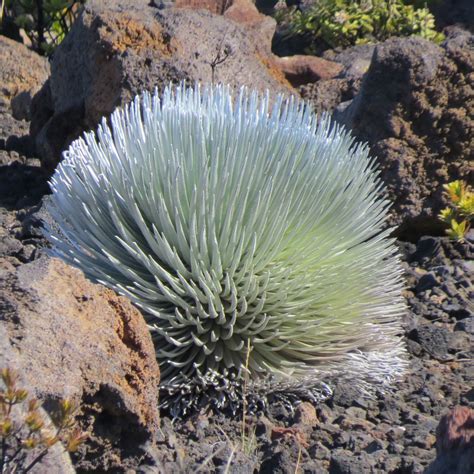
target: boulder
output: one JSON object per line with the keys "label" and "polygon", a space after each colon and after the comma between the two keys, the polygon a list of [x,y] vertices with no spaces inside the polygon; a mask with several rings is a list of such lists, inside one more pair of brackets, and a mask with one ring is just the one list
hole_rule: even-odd
{"label": "boulder", "polygon": [[[106,472],[137,466],[139,458],[144,465],[153,463],[153,441],[159,425],[158,398],[159,372],[151,337],[143,318],[127,299],[118,296],[112,291],[85,279],[81,272],[56,259],[42,258],[15,268],[7,262],[0,266],[0,327],[18,353],[19,365],[23,379],[49,413],[57,408],[57,401],[62,398],[73,399],[80,407],[78,421],[82,430],[91,434],[75,457],[76,468],[87,471],[95,470]],[[0,365],[8,364],[8,350],[0,354]]]}
{"label": "boulder", "polygon": [[215,14],[222,15],[228,7],[232,0],[175,0],[173,5],[177,8],[193,9],[194,10],[203,9],[211,12]]}
{"label": "boulder", "polygon": [[28,120],[30,119],[32,98],[42,86],[49,76],[49,64],[47,59],[28,49],[25,45],[0,35],[0,122],[0,164],[7,160],[7,152],[14,150],[23,153],[31,155],[33,151],[33,145],[28,136],[29,130]]}
{"label": "boulder", "polygon": [[218,15],[222,15],[226,18],[242,26],[252,38],[258,51],[270,60],[273,56],[271,50],[272,39],[276,29],[276,21],[272,17],[261,14],[252,0],[176,0],[173,5],[177,8],[182,8],[194,10],[204,9]]}
{"label": "boulder", "polygon": [[435,18],[435,22],[437,29],[441,30],[450,25],[458,25],[469,31],[474,32],[474,5],[472,0],[444,0],[440,2],[435,1],[429,4],[429,8]]}
{"label": "boulder", "polygon": [[0,111],[8,111],[12,113],[15,119],[20,120],[25,119],[29,119],[30,113],[30,108],[32,96],[38,91],[49,76],[49,64],[47,59],[28,49],[25,45],[0,35],[0,49],[2,53],[0,57],[0,81],[1,85],[0,94]]}
{"label": "boulder", "polygon": [[207,0],[179,0],[174,4],[180,8],[197,9],[205,9],[217,14],[221,14],[226,18],[244,27],[254,42],[260,54],[272,68],[280,71],[290,84],[294,87],[304,84],[313,83],[322,79],[329,79],[338,75],[343,68],[340,64],[318,57],[306,55],[298,55],[279,57],[272,53],[272,42],[277,25],[275,19],[260,12],[252,0],[229,0],[225,2],[211,2]]}
{"label": "boulder", "polygon": [[60,158],[60,153],[85,130],[95,129],[101,117],[107,116],[117,107],[126,103],[143,90],[162,89],[171,82],[225,82],[237,87],[246,85],[261,91],[268,89],[273,92],[291,93],[292,89],[282,74],[260,51],[245,27],[222,16],[218,16],[204,10],[177,9],[171,8],[159,9],[147,3],[128,0],[90,0],[66,38],[57,49],[52,62],[50,78],[33,101],[33,116],[30,130],[45,168],[53,171]]}
{"label": "boulder", "polygon": [[260,13],[252,0],[232,0],[224,13],[225,18],[229,19],[243,26],[252,38],[260,54],[264,57],[275,67],[274,60],[274,56],[272,52],[272,41],[276,28],[277,24],[275,19],[269,16]]}
{"label": "boulder", "polygon": [[20,142],[25,141],[29,131],[29,123],[24,120],[17,120],[11,115],[11,111],[1,110],[0,108],[0,150],[5,151],[9,151],[14,150],[22,152],[25,151],[17,146]]}
{"label": "boulder", "polygon": [[426,474],[442,474],[446,473],[455,474],[468,474],[474,472],[474,410],[470,408],[462,406],[457,406],[444,416],[440,420],[436,433],[436,448],[437,456],[435,460],[426,470]]}
{"label": "boulder", "polygon": [[474,109],[474,89],[472,79],[474,72],[474,35],[459,30],[439,46],[417,37],[391,39],[377,46],[369,69],[362,83],[360,91],[349,106],[337,116],[360,140],[368,142],[380,165],[381,177],[387,186],[389,198],[393,201],[391,224],[400,226],[397,232],[398,236],[410,240],[426,234],[444,232],[444,225],[436,218],[440,210],[447,205],[441,185],[460,178],[472,182],[472,162],[474,146],[474,123],[472,113]]}
{"label": "boulder", "polygon": [[370,65],[375,45],[356,45],[340,51],[329,50],[325,52],[322,59],[326,60],[330,63],[339,65],[339,71],[336,76],[330,75],[322,77],[316,82],[311,82],[300,85],[297,89],[303,99],[307,101],[317,113],[326,112],[337,112],[347,106],[359,91],[363,76],[365,75]]}
{"label": "boulder", "polygon": [[315,56],[299,55],[284,57],[275,57],[275,63],[277,67],[281,69],[287,80],[295,87],[310,83],[316,83],[321,80],[326,80],[335,78],[343,70],[343,66],[337,63],[321,58]]}

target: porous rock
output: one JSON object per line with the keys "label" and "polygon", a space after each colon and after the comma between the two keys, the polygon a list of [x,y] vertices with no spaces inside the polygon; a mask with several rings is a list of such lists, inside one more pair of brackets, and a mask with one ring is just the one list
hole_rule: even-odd
{"label": "porous rock", "polygon": [[441,418],[436,432],[437,438],[436,444],[437,458],[427,469],[426,474],[439,474],[448,472],[454,474],[466,474],[474,472],[474,410],[467,407],[457,406]]}
{"label": "porous rock", "polygon": [[244,27],[248,34],[252,37],[259,54],[269,62],[270,67],[275,67],[274,58],[272,51],[272,40],[275,33],[277,23],[275,19],[259,12],[255,4],[252,0],[232,0],[224,13],[225,18],[229,19]]}
{"label": "porous rock", "polygon": [[0,35],[0,150],[0,165],[7,161],[6,153],[13,150],[30,155],[33,151],[32,141],[28,138],[29,128],[30,109],[33,95],[39,90],[48,77],[49,73],[49,65],[48,61],[22,44]]}
{"label": "porous rock", "polygon": [[284,57],[279,58],[275,57],[275,63],[282,71],[289,82],[295,87],[309,83],[314,83],[321,80],[333,79],[343,70],[343,66],[335,62],[314,56],[300,55]]}
{"label": "porous rock", "polygon": [[251,0],[229,0],[225,2],[210,2],[206,0],[179,0],[174,4],[182,8],[191,8],[196,9],[203,8],[217,14],[222,14],[226,18],[244,27],[248,34],[252,38],[259,53],[272,67],[280,71],[292,86],[296,87],[303,84],[314,83],[320,80],[333,78],[339,74],[343,68],[340,64],[326,59],[308,55],[297,55],[278,57],[272,53],[272,42],[277,24],[274,18],[263,14],[258,10],[255,3]]}
{"label": "porous rock", "polygon": [[49,64],[47,59],[28,49],[25,45],[0,35],[0,51],[2,52],[0,56],[0,110],[12,112],[16,120],[29,119],[30,111],[31,98],[41,87],[48,77],[49,73]]}
{"label": "porous rock", "polygon": [[[119,468],[136,466],[140,457],[145,465],[153,462],[152,445],[159,422],[158,403],[159,371],[151,338],[142,316],[125,298],[118,297],[113,291],[87,281],[81,272],[58,260],[45,257],[15,269],[6,265],[0,272],[0,325],[19,354],[22,375],[27,385],[44,404],[46,410],[56,410],[59,398],[70,398],[80,405],[79,422],[82,429],[91,435],[77,455],[75,462],[77,468],[104,472]],[[9,354],[2,353],[0,358],[3,362]]]}
{"label": "porous rock", "polygon": [[203,9],[211,12],[217,15],[222,15],[226,18],[244,27],[245,31],[252,37],[259,52],[269,59],[272,59],[271,46],[272,40],[276,27],[276,21],[272,17],[261,14],[252,0],[176,0],[173,5],[177,8],[182,8],[196,10]]}
{"label": "porous rock", "polygon": [[91,0],[86,4],[83,12],[55,53],[51,68],[51,77],[34,99],[31,131],[44,166],[52,171],[59,160],[60,154],[82,131],[95,128],[100,120],[144,90],[162,89],[171,82],[185,80],[189,83],[225,82],[235,87],[246,85],[261,91],[268,89],[273,92],[291,93],[291,88],[283,76],[259,50],[246,29],[233,21],[206,11],[168,8],[158,9],[146,3],[129,0]]}
{"label": "porous rock", "polygon": [[359,91],[361,82],[370,65],[375,45],[356,45],[340,51],[329,50],[324,53],[323,58],[314,58],[317,59],[324,59],[330,64],[339,64],[338,71],[334,70],[334,74],[321,76],[319,80],[315,82],[302,83],[297,89],[303,99],[309,103],[315,112],[320,113],[325,111],[332,112],[338,112],[348,106],[350,102]]}
{"label": "porous rock", "polygon": [[231,2],[228,0],[175,0],[173,5],[177,8],[192,9],[204,9],[216,14],[223,14],[228,7]]}
{"label": "porous rock", "polygon": [[352,129],[358,138],[369,143],[373,154],[378,158],[382,178],[387,186],[389,198],[393,201],[391,224],[400,226],[398,235],[411,239],[424,234],[443,231],[443,225],[436,216],[447,204],[442,185],[456,179],[471,180],[474,139],[474,88],[472,79],[474,74],[474,35],[461,30],[454,30],[441,47],[417,37],[391,39],[377,46],[370,66],[357,96],[338,118]]}

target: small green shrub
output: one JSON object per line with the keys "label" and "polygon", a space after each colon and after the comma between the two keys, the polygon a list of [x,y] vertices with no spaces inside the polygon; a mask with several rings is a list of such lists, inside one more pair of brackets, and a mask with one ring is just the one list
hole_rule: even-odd
{"label": "small green shrub", "polygon": [[[0,472],[4,474],[23,473],[30,472],[44,457],[52,446],[61,442],[68,452],[74,452],[86,440],[86,435],[79,430],[74,419],[76,408],[69,400],[61,400],[58,413],[52,416],[54,426],[47,426],[40,411],[40,403],[34,399],[28,399],[28,391],[17,386],[17,375],[9,369],[3,369],[0,373],[0,440]],[[24,415],[14,416],[14,407],[24,403],[27,407]]]}
{"label": "small green shrub", "polygon": [[385,40],[393,36],[409,36],[416,35],[437,42],[441,41],[445,37],[436,31],[434,18],[427,8],[418,8],[401,0],[316,0],[312,6],[303,11],[291,9],[279,14],[278,21],[287,25],[287,36],[305,36],[312,45],[318,41],[323,42],[328,48],[345,47]]}
{"label": "small green shrub", "polygon": [[51,55],[55,48],[64,38],[70,29],[80,10],[80,5],[84,4],[86,0],[3,0],[2,5],[0,18],[2,23],[6,21],[13,22],[18,28],[23,29],[31,41],[33,49],[41,54],[47,55]]}
{"label": "small green shrub", "polygon": [[445,190],[445,193],[450,201],[450,207],[443,209],[439,215],[440,219],[447,223],[449,227],[446,232],[449,238],[456,240],[463,241],[470,227],[470,223],[474,217],[474,194],[466,183],[460,180],[456,180],[443,186]]}

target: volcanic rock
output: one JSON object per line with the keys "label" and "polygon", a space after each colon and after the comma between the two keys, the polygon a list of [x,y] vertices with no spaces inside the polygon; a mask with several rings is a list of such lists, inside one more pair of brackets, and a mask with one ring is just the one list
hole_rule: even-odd
{"label": "volcanic rock", "polygon": [[247,29],[231,20],[206,11],[168,8],[160,10],[143,2],[128,0],[91,0],[86,4],[83,12],[75,23],[67,37],[56,50],[51,67],[51,76],[34,100],[31,130],[44,167],[53,170],[60,158],[60,153],[85,130],[95,129],[102,116],[106,117],[118,106],[123,105],[144,90],[162,89],[171,82],[186,81],[191,84],[197,81],[204,83],[218,82],[229,83],[236,88],[245,85],[261,91],[291,93],[291,88],[281,72],[262,54]]}
{"label": "volcanic rock", "polygon": [[30,107],[32,96],[38,91],[49,76],[49,64],[47,59],[30,50],[24,45],[8,38],[0,35],[0,49],[2,53],[0,57],[0,81],[1,85],[0,94],[0,110],[12,112],[15,119],[20,120],[29,118],[30,114]]}
{"label": "volcanic rock", "polygon": [[[77,469],[109,471],[118,468],[137,466],[137,458],[142,458],[145,465],[153,462],[152,448],[145,447],[145,443],[152,443],[159,424],[158,401],[159,371],[150,334],[140,313],[124,298],[117,296],[113,291],[87,281],[79,270],[73,269],[59,260],[44,257],[31,263],[14,268],[5,266],[0,271],[0,329],[6,333],[11,344],[19,352],[20,368],[23,379],[48,411],[54,411],[60,398],[70,398],[80,406],[79,423],[83,431],[90,433],[90,437],[80,450],[75,461]],[[1,353],[1,366],[8,363],[8,353]]]}
{"label": "volcanic rock", "polygon": [[436,446],[437,454],[437,458],[427,469],[426,474],[439,474],[443,473],[462,474],[468,474],[474,472],[474,410],[467,407],[458,406],[453,409],[441,419],[436,432],[437,436]]}
{"label": "volcanic rock", "polygon": [[351,104],[338,118],[351,128],[358,139],[368,142],[380,165],[382,180],[386,183],[390,199],[394,201],[391,223],[400,226],[397,234],[411,240],[430,232],[441,233],[445,230],[437,215],[447,204],[442,185],[456,179],[471,181],[474,140],[474,86],[471,78],[474,73],[474,35],[458,29],[440,46],[417,37],[390,39],[376,47],[370,67],[363,81],[360,91]]}

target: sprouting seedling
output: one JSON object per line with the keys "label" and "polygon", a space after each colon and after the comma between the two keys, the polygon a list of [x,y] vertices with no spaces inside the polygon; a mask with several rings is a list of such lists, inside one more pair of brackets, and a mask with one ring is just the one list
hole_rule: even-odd
{"label": "sprouting seedling", "polygon": [[[318,118],[302,103],[293,98],[263,96],[243,88],[236,95],[228,85],[167,87],[162,97],[144,93],[123,109],[116,110],[97,130],[73,142],[51,181],[52,194],[50,210],[60,229],[47,228],[53,254],[84,270],[87,276],[124,294],[142,309],[151,330],[161,368],[162,387],[178,399],[184,393],[204,392],[206,387],[215,387],[219,395],[211,398],[223,403],[236,384],[242,388],[244,367],[248,365],[249,385],[267,383],[315,384],[328,375],[345,374],[368,385],[386,385],[400,375],[405,368],[404,349],[400,339],[400,319],[405,310],[399,258],[385,222],[389,205],[367,146],[355,143],[351,135],[325,115]],[[247,343],[252,347],[247,365]]]}
{"label": "sprouting seedling", "polygon": [[450,183],[443,185],[446,194],[450,202],[450,206],[442,210],[439,215],[440,219],[450,226],[446,231],[448,237],[454,240],[463,241],[470,227],[470,223],[474,216],[474,194],[466,183],[460,180],[457,180]]}

